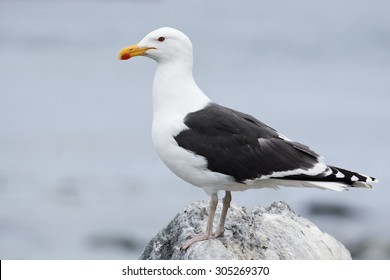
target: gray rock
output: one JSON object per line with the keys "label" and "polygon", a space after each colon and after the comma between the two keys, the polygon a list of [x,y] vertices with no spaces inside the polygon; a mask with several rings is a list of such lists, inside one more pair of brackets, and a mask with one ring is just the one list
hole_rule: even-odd
{"label": "gray rock", "polygon": [[[274,260],[319,259],[351,259],[349,251],[339,242],[330,235],[319,230],[317,226],[308,220],[295,214],[285,202],[275,202],[268,208],[256,207],[250,212],[243,207],[232,204],[229,210],[225,226],[225,236],[215,239],[194,243],[185,251],[180,249],[184,241],[193,233],[202,233],[206,225],[208,213],[208,202],[200,201],[188,205],[183,211],[179,212],[173,220],[151,240],[140,257],[142,259],[166,260],[171,259],[197,260],[218,259],[270,259]],[[219,221],[220,207],[218,208],[215,221]]]}

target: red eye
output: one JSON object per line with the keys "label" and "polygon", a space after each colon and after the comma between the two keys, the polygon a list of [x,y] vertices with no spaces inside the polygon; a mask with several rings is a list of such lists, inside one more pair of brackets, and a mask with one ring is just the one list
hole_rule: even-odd
{"label": "red eye", "polygon": [[157,39],[160,43],[161,42],[165,41],[165,37],[160,37]]}

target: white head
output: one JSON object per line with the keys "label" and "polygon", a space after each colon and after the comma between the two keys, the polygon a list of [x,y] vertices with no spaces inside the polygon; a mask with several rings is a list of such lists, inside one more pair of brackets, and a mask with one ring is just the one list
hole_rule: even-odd
{"label": "white head", "polygon": [[144,56],[149,57],[160,63],[190,62],[192,66],[193,53],[192,44],[189,38],[185,34],[178,30],[167,27],[163,27],[151,32],[142,39],[138,44],[122,49],[119,54],[119,60],[126,60],[136,56]]}

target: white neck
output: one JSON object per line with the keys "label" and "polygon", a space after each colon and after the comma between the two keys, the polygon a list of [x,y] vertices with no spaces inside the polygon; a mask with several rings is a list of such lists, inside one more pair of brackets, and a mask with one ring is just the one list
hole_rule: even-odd
{"label": "white neck", "polygon": [[176,114],[183,115],[203,108],[210,100],[199,88],[195,82],[192,73],[192,61],[185,62],[181,61],[177,61],[172,63],[159,63],[156,72],[153,85],[153,106],[154,118],[169,114]]}

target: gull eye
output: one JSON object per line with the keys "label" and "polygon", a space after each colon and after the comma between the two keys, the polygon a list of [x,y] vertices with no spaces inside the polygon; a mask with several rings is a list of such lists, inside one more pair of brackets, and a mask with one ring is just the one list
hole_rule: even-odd
{"label": "gull eye", "polygon": [[159,42],[164,42],[165,41],[165,37],[162,37],[162,36],[157,39]]}

